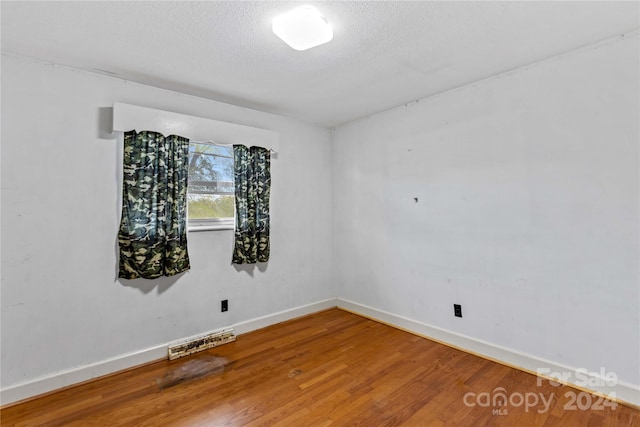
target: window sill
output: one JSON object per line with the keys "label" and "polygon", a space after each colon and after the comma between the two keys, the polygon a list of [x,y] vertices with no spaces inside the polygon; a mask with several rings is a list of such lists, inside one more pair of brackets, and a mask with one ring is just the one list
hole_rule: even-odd
{"label": "window sill", "polygon": [[234,230],[235,226],[233,222],[228,222],[224,223],[207,223],[191,224],[187,226],[187,232],[213,231],[218,230]]}

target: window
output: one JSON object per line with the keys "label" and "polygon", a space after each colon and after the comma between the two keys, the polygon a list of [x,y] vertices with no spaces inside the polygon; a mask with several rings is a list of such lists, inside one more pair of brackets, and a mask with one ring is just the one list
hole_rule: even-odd
{"label": "window", "polygon": [[221,146],[206,142],[197,142],[191,141],[189,148],[189,176],[187,200],[188,220],[189,230],[193,231],[215,229],[234,229],[234,178],[233,147]]}

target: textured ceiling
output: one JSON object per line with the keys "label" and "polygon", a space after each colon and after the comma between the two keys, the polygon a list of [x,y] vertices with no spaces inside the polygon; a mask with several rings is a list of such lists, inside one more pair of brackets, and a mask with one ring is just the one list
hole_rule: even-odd
{"label": "textured ceiling", "polygon": [[334,27],[334,41],[304,52],[293,51],[270,31],[270,22],[273,17],[302,3],[296,2],[106,2],[17,2],[1,1],[2,51],[87,70],[114,74],[125,79],[292,117],[325,126],[333,126],[528,64],[639,28],[639,2],[486,2],[385,2],[307,2],[320,10]]}

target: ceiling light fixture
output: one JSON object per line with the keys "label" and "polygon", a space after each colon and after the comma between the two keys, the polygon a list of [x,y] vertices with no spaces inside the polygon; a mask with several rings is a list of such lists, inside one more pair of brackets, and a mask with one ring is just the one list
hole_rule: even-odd
{"label": "ceiling light fixture", "polygon": [[290,11],[275,18],[272,23],[272,31],[293,49],[301,51],[329,42],[333,37],[333,31],[327,20],[312,6],[301,6]]}

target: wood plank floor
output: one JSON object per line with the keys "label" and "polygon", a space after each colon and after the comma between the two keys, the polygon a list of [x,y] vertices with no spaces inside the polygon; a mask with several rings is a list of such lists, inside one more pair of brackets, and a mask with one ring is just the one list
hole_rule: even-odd
{"label": "wood plank floor", "polygon": [[[570,410],[571,399],[564,394],[581,392],[564,386],[554,387],[547,381],[538,386],[536,376],[477,357],[338,309],[332,309],[240,336],[236,342],[172,362],[162,361],[94,381],[3,409],[0,413],[2,426],[366,426],[640,426],[640,411],[621,405],[611,408],[590,394],[589,410]],[[492,401],[503,389],[508,397],[507,405]],[[529,407],[521,403],[518,394],[531,403]],[[542,398],[551,400],[548,406],[542,403]],[[535,395],[539,402],[533,405]]]}

